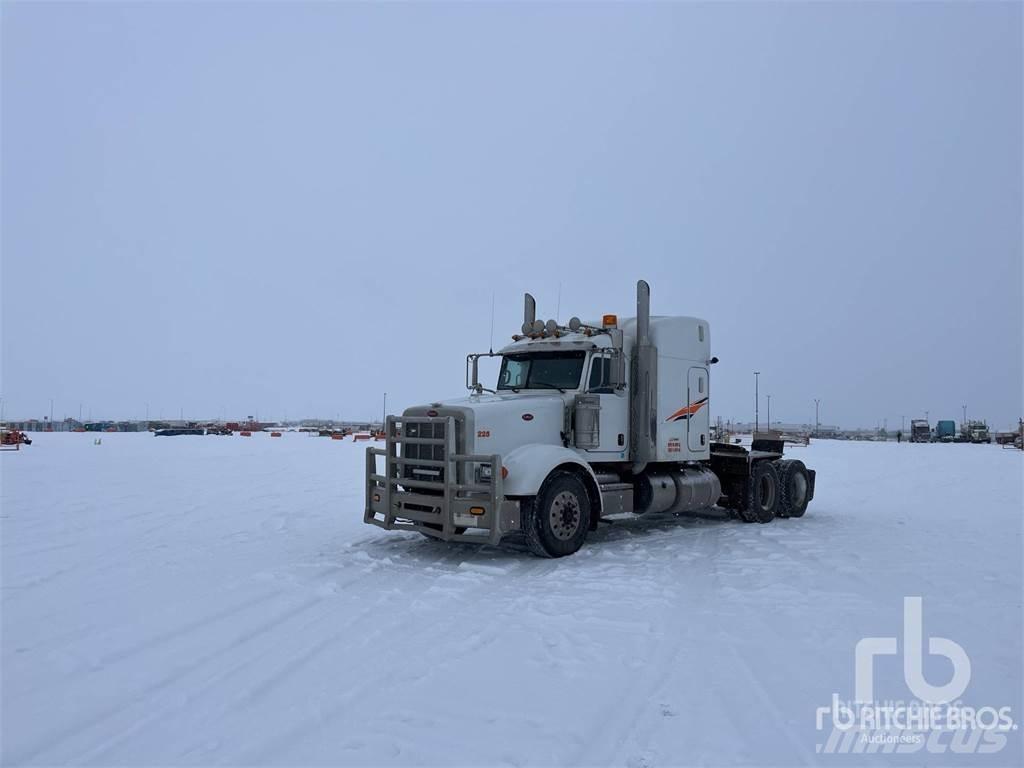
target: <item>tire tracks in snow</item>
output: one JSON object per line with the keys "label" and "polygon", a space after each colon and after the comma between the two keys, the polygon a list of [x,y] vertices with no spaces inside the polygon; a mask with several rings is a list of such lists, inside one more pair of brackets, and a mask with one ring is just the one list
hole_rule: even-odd
{"label": "tire tracks in snow", "polygon": [[[50,751],[64,747],[69,740],[81,737],[93,729],[101,729],[131,706],[146,708],[152,696],[168,690],[182,679],[263,636],[288,626],[290,621],[324,602],[325,596],[307,598],[277,614],[268,621],[261,621],[253,627],[243,627],[234,633],[231,640],[212,651],[163,675],[157,680],[129,695],[130,703],[126,706],[123,700],[99,710],[93,710],[89,716],[57,732],[50,731],[36,739],[30,746],[21,749],[18,758],[8,758],[11,763],[29,763]],[[212,618],[198,619],[112,657],[106,666],[91,671],[86,675],[101,674],[110,666],[155,650],[178,638],[191,636],[200,629],[207,629],[263,603],[280,598],[286,593],[279,591],[274,593],[262,593],[218,613]],[[340,586],[345,587],[372,576],[375,569],[361,572]],[[226,671],[217,673],[209,679],[204,689],[235,668],[231,667]],[[103,751],[103,745],[92,747],[87,744],[74,752],[79,755],[83,749]],[[154,718],[143,716],[142,720],[147,724]],[[118,736],[111,739],[112,743],[123,739]]]}
{"label": "tire tracks in snow", "polygon": [[[403,591],[398,593],[402,605],[390,612],[394,619],[385,624],[375,621],[372,632],[362,636],[360,647],[372,646],[382,638],[410,638],[391,651],[397,653],[422,654],[424,649],[438,649],[444,656],[438,660],[420,658],[419,664],[428,671],[415,673],[412,679],[421,680],[436,673],[444,662],[459,660],[446,639],[460,632],[457,622],[434,622],[424,630],[412,634],[404,629],[423,620],[413,609],[422,596],[437,590],[452,593],[448,599],[471,605],[478,594],[487,593],[489,601],[500,603],[499,592],[507,592],[514,583],[522,583],[516,576],[528,568],[515,557],[508,557],[512,566],[492,573],[474,568],[490,554],[471,548],[453,555],[473,555],[456,560],[445,557],[442,568],[429,582],[423,581],[412,594]],[[298,744],[309,743],[317,731],[330,728],[330,724],[344,715],[360,698],[369,693],[396,687],[396,682],[385,658],[382,662],[383,679],[378,676],[369,677],[339,692],[336,697],[282,732],[276,733],[247,749],[235,762],[246,764],[288,759],[288,750]],[[475,642],[481,647],[492,641],[499,625],[505,624],[506,611],[496,611],[476,634]],[[540,568],[533,569],[528,578],[541,578],[557,567],[555,561],[539,561]],[[422,577],[424,568],[438,565],[403,565],[398,570],[411,576]],[[369,609],[361,617],[379,619],[380,612]],[[400,733],[391,740],[402,744]],[[439,584],[445,581],[456,581],[455,585]],[[438,543],[430,542],[427,546],[436,547]],[[316,653],[324,649],[316,644]],[[304,661],[308,663],[310,656],[304,655]],[[349,651],[360,653],[358,648]]]}
{"label": "tire tracks in snow", "polygon": [[[686,686],[680,686],[677,661],[689,648],[692,642],[691,625],[672,616],[658,633],[658,639],[652,652],[645,657],[643,673],[631,680],[624,692],[617,692],[614,722],[623,724],[616,728],[605,721],[570,762],[582,765],[645,765],[649,763],[673,763],[679,756],[651,755],[648,744],[656,742],[655,732],[666,725],[658,710],[666,717],[664,701],[675,700]],[[803,764],[814,764],[814,757],[782,717],[750,662],[729,633],[720,630],[713,641],[729,655],[729,669],[740,672],[744,680],[743,691],[752,692],[759,705],[755,713],[750,712],[749,703],[737,701],[711,686],[701,691],[702,695],[718,697],[721,710],[732,714],[735,729],[748,732],[764,731],[767,718]],[[644,546],[659,545],[668,548],[677,540],[695,537],[694,546],[707,555],[701,559],[707,570],[687,568],[683,587],[701,610],[691,610],[690,617],[696,619],[717,607],[708,602],[708,595],[721,595],[723,591],[720,563],[735,564],[736,537],[716,527],[688,526],[644,537]],[[781,643],[776,632],[760,621],[759,643],[771,648]],[[665,570],[660,579],[673,580],[677,574],[667,571],[668,560],[650,555]],[[692,580],[693,573],[704,574],[702,579]],[[680,727],[697,727],[701,724],[688,723]],[[695,642],[697,649],[705,643]]]}

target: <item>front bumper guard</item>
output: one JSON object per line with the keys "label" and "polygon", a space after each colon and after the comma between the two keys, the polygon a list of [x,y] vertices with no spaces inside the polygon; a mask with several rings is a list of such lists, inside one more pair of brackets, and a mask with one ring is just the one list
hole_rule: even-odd
{"label": "front bumper guard", "polygon": [[[502,489],[502,465],[500,455],[455,454],[456,420],[449,416],[404,417],[388,416],[385,423],[385,444],[383,448],[368,446],[366,454],[366,495],[364,522],[388,529],[413,530],[443,540],[498,544],[504,534],[518,529],[518,502],[505,500]],[[397,445],[404,444],[443,446],[443,459],[404,458],[398,455]],[[406,437],[404,426],[408,424],[433,424],[444,422],[444,438]],[[408,465],[443,469],[443,480],[436,481],[402,477],[402,468]],[[491,464],[490,483],[458,482],[458,477],[475,478],[477,465]],[[378,457],[384,458],[383,473],[379,471]]]}

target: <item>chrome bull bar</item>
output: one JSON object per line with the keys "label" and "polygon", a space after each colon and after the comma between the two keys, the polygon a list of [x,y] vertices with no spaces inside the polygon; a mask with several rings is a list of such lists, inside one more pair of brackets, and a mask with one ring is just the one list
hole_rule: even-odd
{"label": "chrome bull bar", "polygon": [[[385,448],[368,447],[366,454],[366,496],[364,522],[388,529],[413,530],[447,541],[468,541],[497,544],[505,532],[518,527],[518,504],[503,499],[501,456],[457,453],[456,419],[452,416],[387,416],[385,423]],[[441,446],[443,459],[414,458],[399,455],[398,445]],[[444,437],[406,436],[406,425],[434,425],[444,423]],[[405,476],[402,469],[407,466],[440,469],[441,480],[426,480]],[[491,464],[490,483],[469,482],[475,479],[475,467],[482,464]],[[378,471],[378,457],[384,457],[383,473]]]}

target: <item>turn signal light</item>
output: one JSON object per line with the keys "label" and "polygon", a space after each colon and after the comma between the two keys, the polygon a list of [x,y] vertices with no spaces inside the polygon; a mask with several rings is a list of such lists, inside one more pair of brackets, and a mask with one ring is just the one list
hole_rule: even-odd
{"label": "turn signal light", "polygon": [[602,321],[604,327],[615,327],[617,324],[617,315],[613,314],[605,314]]}
{"label": "turn signal light", "polygon": [[501,469],[501,475],[503,479],[507,478],[508,474],[508,472],[507,468],[503,466]]}
{"label": "turn signal light", "polygon": [[471,507],[469,511],[471,515],[480,516],[485,514],[485,511],[483,507],[479,507],[473,506],[475,507]]}

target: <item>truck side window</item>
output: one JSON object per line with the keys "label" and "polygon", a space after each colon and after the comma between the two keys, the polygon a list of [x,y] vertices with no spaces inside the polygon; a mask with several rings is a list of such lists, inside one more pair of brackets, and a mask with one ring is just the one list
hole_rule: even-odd
{"label": "truck side window", "polygon": [[612,393],[613,391],[611,380],[611,359],[606,356],[593,358],[590,377],[588,385],[588,391],[599,393]]}
{"label": "truck side window", "polygon": [[702,394],[703,394],[704,390],[704,380],[702,376],[698,376],[698,392]]}
{"label": "truck side window", "polygon": [[698,331],[699,341],[702,342],[704,341],[704,327],[701,323],[698,326]]}

